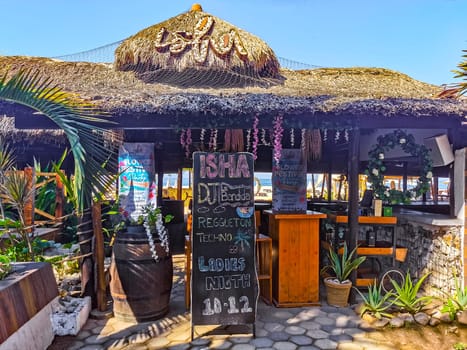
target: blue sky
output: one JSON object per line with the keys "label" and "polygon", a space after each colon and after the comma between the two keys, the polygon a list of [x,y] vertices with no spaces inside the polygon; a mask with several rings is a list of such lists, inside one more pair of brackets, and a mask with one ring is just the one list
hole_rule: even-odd
{"label": "blue sky", "polygon": [[[345,67],[360,66],[389,68],[405,73],[416,79],[435,84],[451,83],[458,81],[451,72],[461,60],[462,50],[467,48],[467,0],[244,0],[205,0],[201,2],[204,10],[260,37],[268,43],[279,57],[323,67]],[[195,1],[179,0],[80,0],[38,0],[0,0],[1,18],[0,55],[23,55],[51,57],[80,52],[115,42],[134,34],[140,30],[188,10]]]}

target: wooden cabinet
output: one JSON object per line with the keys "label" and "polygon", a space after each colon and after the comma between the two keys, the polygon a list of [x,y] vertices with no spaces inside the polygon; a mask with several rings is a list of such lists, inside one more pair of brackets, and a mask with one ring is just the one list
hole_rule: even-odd
{"label": "wooden cabinet", "polygon": [[280,214],[266,211],[269,217],[269,233],[273,242],[273,303],[279,307],[295,307],[311,305],[317,305],[319,300],[319,220],[327,215],[318,212],[308,211],[303,214]]}

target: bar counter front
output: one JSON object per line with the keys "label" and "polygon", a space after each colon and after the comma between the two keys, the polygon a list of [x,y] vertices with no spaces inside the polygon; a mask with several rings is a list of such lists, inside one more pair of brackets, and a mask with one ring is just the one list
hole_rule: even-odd
{"label": "bar counter front", "polygon": [[275,213],[270,210],[265,211],[269,218],[269,233],[273,242],[273,304],[278,307],[295,307],[315,305],[319,305],[319,253],[320,247],[319,220],[327,217],[323,213],[312,211],[306,211],[306,213]]}

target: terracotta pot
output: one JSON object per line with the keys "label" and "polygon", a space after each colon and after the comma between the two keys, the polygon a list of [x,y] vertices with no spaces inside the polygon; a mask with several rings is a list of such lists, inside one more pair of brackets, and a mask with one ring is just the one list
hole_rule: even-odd
{"label": "terracotta pot", "polygon": [[350,281],[346,283],[339,283],[333,282],[334,277],[329,277],[324,279],[325,284],[327,293],[327,300],[328,304],[332,306],[343,307],[348,307],[348,301],[352,284]]}

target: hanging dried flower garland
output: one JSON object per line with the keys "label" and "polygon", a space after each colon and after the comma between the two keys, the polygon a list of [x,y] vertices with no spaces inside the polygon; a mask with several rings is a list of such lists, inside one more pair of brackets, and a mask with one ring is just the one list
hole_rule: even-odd
{"label": "hanging dried flower garland", "polygon": [[[428,150],[425,146],[416,144],[413,135],[408,134],[401,130],[397,130],[392,133],[380,136],[376,139],[378,143],[370,149],[368,167],[365,171],[374,193],[375,198],[381,199],[388,204],[410,203],[411,199],[416,198],[429,191],[432,175],[432,160]],[[421,174],[417,181],[417,185],[413,188],[406,191],[399,191],[394,189],[390,189],[384,185],[384,175],[386,168],[384,162],[385,156],[385,152],[395,148],[396,146],[400,146],[404,152],[420,159],[422,163]]]}
{"label": "hanging dried flower garland", "polygon": [[253,140],[252,151],[254,160],[258,159],[257,158],[257,152],[259,140],[258,133],[259,132],[258,127],[259,123],[259,119],[257,115],[255,115],[253,126]]}
{"label": "hanging dried flower garland", "polygon": [[274,118],[273,123],[273,155],[274,161],[278,164],[281,157],[282,147],[282,140],[283,132],[284,130],[282,125],[283,119],[284,118],[280,115],[279,115]]}

